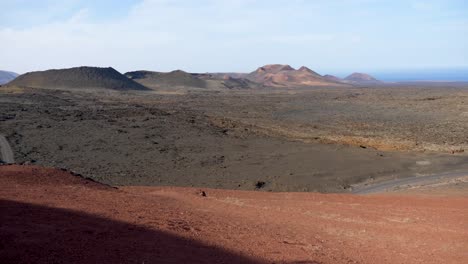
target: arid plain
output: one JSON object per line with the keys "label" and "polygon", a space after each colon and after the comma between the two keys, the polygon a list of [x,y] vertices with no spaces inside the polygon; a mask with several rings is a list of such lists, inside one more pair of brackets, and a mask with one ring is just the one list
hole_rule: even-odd
{"label": "arid plain", "polygon": [[1,129],[10,141],[17,161],[40,165],[67,168],[102,182],[115,185],[170,185],[255,190],[257,182],[265,182],[261,189],[276,191],[302,191],[343,192],[350,191],[353,185],[370,181],[437,173],[468,170],[467,159],[468,103],[468,89],[461,87],[400,87],[335,88],[331,87],[302,90],[240,90],[153,92],[78,91],[23,88],[4,88],[1,97]]}

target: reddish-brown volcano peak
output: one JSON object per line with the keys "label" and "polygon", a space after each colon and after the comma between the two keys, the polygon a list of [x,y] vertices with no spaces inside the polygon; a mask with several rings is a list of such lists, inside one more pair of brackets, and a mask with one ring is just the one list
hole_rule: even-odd
{"label": "reddish-brown volcano peak", "polygon": [[254,82],[259,83],[266,86],[277,87],[292,87],[290,88],[299,87],[325,86],[332,85],[341,85],[336,83],[325,79],[319,74],[312,70],[304,66],[297,70],[288,65],[276,64],[270,64],[259,68],[255,71],[247,75],[246,78]]}
{"label": "reddish-brown volcano peak", "polygon": [[303,67],[300,67],[298,71],[310,73],[316,76],[322,76],[316,72],[305,66],[301,66]]}
{"label": "reddish-brown volcano peak", "polygon": [[257,73],[277,73],[283,71],[291,71],[296,70],[289,65],[275,64],[270,64],[261,67],[256,70]]}
{"label": "reddish-brown volcano peak", "polygon": [[305,66],[301,66],[298,70],[301,71],[314,72],[312,70]]}

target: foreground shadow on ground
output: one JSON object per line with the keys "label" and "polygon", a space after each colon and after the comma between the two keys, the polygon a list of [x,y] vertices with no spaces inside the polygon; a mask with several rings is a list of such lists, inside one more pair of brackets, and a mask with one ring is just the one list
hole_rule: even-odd
{"label": "foreground shadow on ground", "polygon": [[159,231],[152,230],[139,226],[107,219],[79,212],[4,200],[0,200],[0,258],[2,263],[136,263],[140,264],[147,263],[262,263],[262,262],[221,249]]}

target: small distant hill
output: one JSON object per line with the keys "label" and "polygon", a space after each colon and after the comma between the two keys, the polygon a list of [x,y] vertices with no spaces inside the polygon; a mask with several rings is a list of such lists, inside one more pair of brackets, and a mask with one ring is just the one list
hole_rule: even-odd
{"label": "small distant hill", "polygon": [[297,70],[288,65],[276,64],[271,64],[260,67],[255,71],[247,75],[246,78],[254,82],[262,84],[266,86],[279,87],[297,87],[316,86],[320,86],[345,85],[328,80],[322,76],[307,67],[303,66]]}
{"label": "small distant hill", "polygon": [[129,72],[125,73],[125,76],[147,87],[154,89],[163,88],[180,87],[184,87],[207,88],[207,82],[201,78],[199,78],[195,75],[181,70],[176,70],[171,72],[166,73],[162,72],[144,71],[137,71]]}
{"label": "small distant hill", "polygon": [[367,74],[363,73],[353,73],[342,80],[353,83],[380,83],[382,82],[373,77]]}
{"label": "small distant hill", "polygon": [[75,68],[30,72],[19,76],[13,81],[8,84],[10,86],[15,86],[35,88],[57,88],[70,89],[91,88],[120,90],[148,90],[148,88],[140,84],[129,79],[114,69],[113,68],[85,67],[77,67]]}
{"label": "small distant hill", "polygon": [[18,75],[17,73],[6,71],[1,71],[0,69],[0,85],[2,85],[7,83],[15,79]]}

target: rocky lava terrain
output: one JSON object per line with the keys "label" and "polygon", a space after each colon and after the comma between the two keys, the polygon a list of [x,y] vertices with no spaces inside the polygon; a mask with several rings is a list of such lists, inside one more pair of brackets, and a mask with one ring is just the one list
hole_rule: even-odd
{"label": "rocky lava terrain", "polygon": [[[452,111],[463,112],[462,108],[443,107],[448,102],[452,105],[463,99],[462,89],[456,97],[445,90],[423,91],[411,94],[414,98],[395,100],[407,91],[398,89],[374,90],[327,89],[302,92],[295,95],[288,92],[274,93],[239,91],[175,94],[148,92],[112,92],[108,90],[82,91],[4,88],[0,97],[0,130],[10,143],[17,162],[70,169],[104,183],[115,185],[187,186],[249,190],[284,191],[350,192],[355,184],[366,184],[394,178],[467,170],[467,157],[464,148],[466,140],[462,115],[452,115]],[[403,148],[383,148],[388,145],[398,147],[405,142],[399,138],[404,137],[410,143]],[[443,96],[444,99],[429,101],[420,99],[429,96]],[[425,109],[437,103],[437,116]],[[440,145],[432,151],[421,151],[420,147]],[[392,112],[384,109],[393,108],[397,102],[400,110]],[[453,126],[441,126],[440,121],[453,122]],[[430,129],[422,131],[413,129],[424,125]],[[374,112],[369,109],[383,109]]]}

